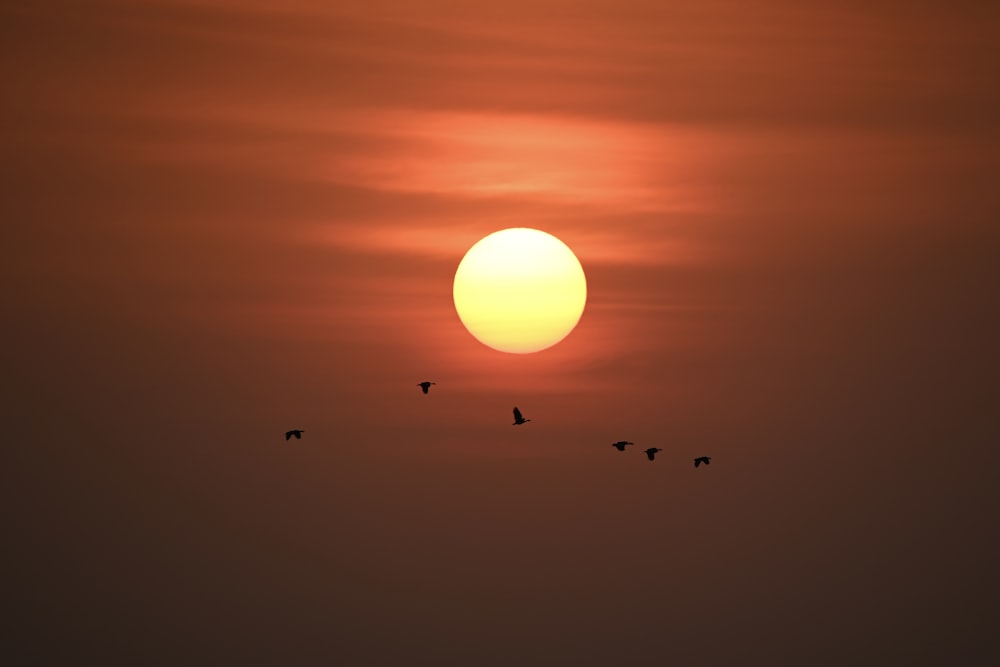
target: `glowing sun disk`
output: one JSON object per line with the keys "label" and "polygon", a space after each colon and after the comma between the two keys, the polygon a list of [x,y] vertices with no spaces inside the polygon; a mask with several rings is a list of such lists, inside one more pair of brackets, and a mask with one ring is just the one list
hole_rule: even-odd
{"label": "glowing sun disk", "polygon": [[571,332],[581,317],[586,301],[586,279],[580,262],[569,248],[557,238],[542,231],[525,228],[513,228],[496,232],[480,240],[466,253],[455,274],[453,296],[459,318],[472,335],[485,345],[504,352],[525,353],[540,351],[559,342]]}

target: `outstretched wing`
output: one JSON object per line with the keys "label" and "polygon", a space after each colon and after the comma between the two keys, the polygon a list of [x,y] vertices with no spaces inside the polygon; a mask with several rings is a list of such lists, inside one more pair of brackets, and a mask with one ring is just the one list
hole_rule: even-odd
{"label": "outstretched wing", "polygon": [[695,459],[694,462],[694,467],[698,468],[697,467],[702,463],[702,460],[700,459]]}
{"label": "outstretched wing", "polygon": [[285,433],[285,437],[286,441],[290,439],[293,434],[293,432],[291,431],[289,431]]}
{"label": "outstretched wing", "polygon": [[516,407],[513,408],[513,413],[515,421],[522,421],[523,418],[522,415],[521,411]]}

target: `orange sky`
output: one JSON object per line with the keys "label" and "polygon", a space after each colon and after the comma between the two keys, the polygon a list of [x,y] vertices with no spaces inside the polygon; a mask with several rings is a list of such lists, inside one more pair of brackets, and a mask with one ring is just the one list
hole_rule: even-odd
{"label": "orange sky", "polygon": [[[995,559],[997,358],[1000,70],[995,34],[1000,12],[981,3],[881,2],[393,2],[101,0],[0,9],[2,340],[5,506],[14,582],[6,596],[19,613],[14,651],[43,662],[194,663],[542,665],[945,664],[980,662],[993,645],[987,579]],[[563,343],[536,355],[506,355],[482,346],[462,328],[451,301],[451,280],[464,251],[489,232],[519,225],[552,232],[576,252],[588,277],[589,303],[578,327]],[[619,438],[665,449],[655,461],[609,448]],[[305,439],[286,445],[281,433],[303,427]],[[533,422],[510,427],[515,403]],[[706,453],[713,465],[694,471],[690,458]],[[438,381],[426,397],[414,383]]]}

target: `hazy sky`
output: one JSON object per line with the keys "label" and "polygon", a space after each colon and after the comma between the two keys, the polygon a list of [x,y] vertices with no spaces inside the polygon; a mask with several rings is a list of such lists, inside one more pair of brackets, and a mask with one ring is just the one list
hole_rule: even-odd
{"label": "hazy sky", "polygon": [[[804,2],[750,0],[478,3],[285,0],[97,0],[0,8],[0,201],[2,482],[11,648],[23,663],[434,665],[707,665],[984,664],[994,641],[998,440],[1000,268],[1000,11],[981,2]],[[589,303],[577,329],[558,346],[534,355],[509,355],[482,346],[463,329],[451,301],[452,277],[465,251],[489,232],[522,225],[554,233],[576,252],[588,277]],[[655,462],[609,447],[620,438],[664,449]],[[533,422],[510,426],[514,404]],[[305,429],[302,441],[284,442],[287,428]],[[415,385],[425,378],[439,383],[425,397]]]}

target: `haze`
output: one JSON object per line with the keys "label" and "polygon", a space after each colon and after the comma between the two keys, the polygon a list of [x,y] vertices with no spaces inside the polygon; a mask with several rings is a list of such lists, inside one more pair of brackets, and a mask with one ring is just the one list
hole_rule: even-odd
{"label": "haze", "polygon": [[[979,2],[508,2],[504,3],[101,0],[0,9],[0,61],[5,89],[0,127],[3,479],[9,664],[698,665],[989,664],[994,645],[997,484],[998,86],[997,10]],[[481,345],[462,328],[451,300],[452,277],[464,251],[487,233],[518,225],[549,231],[574,249],[588,276],[588,307],[566,340],[540,354],[506,355]],[[511,427],[515,404],[532,422]]]}

